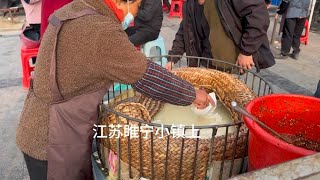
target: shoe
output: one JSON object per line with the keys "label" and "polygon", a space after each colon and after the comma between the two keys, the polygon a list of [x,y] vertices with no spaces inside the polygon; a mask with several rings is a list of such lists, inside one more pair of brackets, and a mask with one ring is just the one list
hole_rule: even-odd
{"label": "shoe", "polygon": [[279,59],[286,59],[290,56],[286,55],[285,55],[281,53],[274,58]]}
{"label": "shoe", "polygon": [[299,56],[299,53],[293,53],[289,56],[292,58],[296,60],[298,60]]}

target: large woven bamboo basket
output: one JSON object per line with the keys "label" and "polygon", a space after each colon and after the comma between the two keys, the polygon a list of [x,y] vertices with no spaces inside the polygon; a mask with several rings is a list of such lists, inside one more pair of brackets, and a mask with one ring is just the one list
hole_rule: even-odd
{"label": "large woven bamboo basket", "polygon": [[[123,162],[131,166],[139,171],[140,176],[152,179],[164,179],[164,175],[171,179],[205,179],[210,162],[216,161],[229,160],[233,158],[240,158],[245,150],[247,130],[244,125],[239,123],[241,120],[241,115],[234,111],[230,108],[231,101],[235,101],[244,106],[256,96],[253,91],[233,75],[215,70],[200,68],[180,68],[173,71],[173,73],[192,84],[197,88],[203,88],[208,92],[215,92],[217,96],[223,104],[230,112],[234,123],[226,126],[237,126],[237,132],[231,133],[226,132],[226,136],[219,136],[215,137],[215,130],[220,127],[216,126],[209,127],[213,133],[213,137],[202,139],[192,139],[174,138],[170,135],[165,135],[160,139],[160,134],[156,135],[156,130],[153,131],[152,137],[144,138],[145,137],[136,138],[120,137],[119,139],[113,138],[102,139],[103,145],[107,148],[115,152],[120,152],[120,157]],[[131,90],[131,91],[121,93],[118,97],[109,102],[107,106],[118,113],[132,118],[142,120],[139,122],[133,121],[123,116],[119,116],[112,112],[107,112],[102,121],[103,125],[117,124],[142,126],[150,122],[153,116],[161,109],[162,103],[145,97]],[[105,134],[107,136],[108,130]],[[121,147],[120,151],[117,149]]]}

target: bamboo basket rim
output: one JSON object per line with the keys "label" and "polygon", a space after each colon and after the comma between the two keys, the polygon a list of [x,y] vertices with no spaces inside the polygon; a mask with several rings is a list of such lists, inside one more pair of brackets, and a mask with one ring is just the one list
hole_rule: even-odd
{"label": "bamboo basket rim", "polygon": [[[245,73],[243,75],[249,72],[249,73],[253,74],[261,79],[267,84],[270,89],[270,93],[268,94],[274,94],[274,89],[271,84],[270,82],[269,82],[263,77],[257,73],[252,70],[248,70],[242,67],[232,63],[226,62],[222,60],[212,58],[200,57],[195,56],[177,55],[163,55],[159,56],[149,56],[148,59],[163,58],[170,58],[168,57],[175,58],[182,58],[203,60],[214,61],[218,63],[226,64],[227,65],[232,66],[233,69],[236,68],[242,69]],[[208,69],[205,67],[197,67],[199,68],[203,68]],[[183,67],[179,67],[177,68],[181,68]],[[240,75],[239,73],[238,75]]]}

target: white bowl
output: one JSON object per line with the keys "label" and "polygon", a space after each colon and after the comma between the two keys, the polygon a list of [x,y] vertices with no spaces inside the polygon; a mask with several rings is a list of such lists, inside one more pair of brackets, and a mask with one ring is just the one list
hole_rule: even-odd
{"label": "white bowl", "polygon": [[199,115],[205,115],[215,110],[216,109],[217,101],[216,97],[214,92],[213,92],[209,94],[215,103],[215,106],[212,106],[210,103],[206,108],[202,109],[198,109],[194,106],[191,107],[192,111],[196,114]]}

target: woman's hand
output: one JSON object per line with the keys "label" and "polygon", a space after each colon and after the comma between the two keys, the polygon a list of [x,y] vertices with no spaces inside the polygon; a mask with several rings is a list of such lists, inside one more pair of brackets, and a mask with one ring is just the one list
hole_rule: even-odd
{"label": "woman's hand", "polygon": [[168,62],[165,67],[168,71],[171,71],[174,64],[173,62]]}
{"label": "woman's hand", "polygon": [[[254,63],[252,55],[248,56],[245,55],[241,53],[239,53],[236,64],[244,68],[245,69],[249,70],[253,68],[255,64]],[[245,72],[241,69],[240,68],[240,73],[242,74]]]}
{"label": "woman's hand", "polygon": [[194,103],[195,107],[198,109],[205,109],[209,104],[209,103],[213,106],[215,106],[215,104],[213,100],[208,93],[204,90],[196,90],[196,97],[193,103]]}

